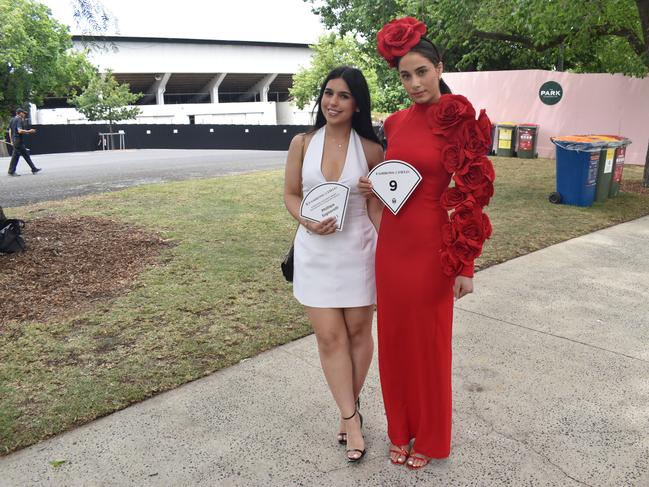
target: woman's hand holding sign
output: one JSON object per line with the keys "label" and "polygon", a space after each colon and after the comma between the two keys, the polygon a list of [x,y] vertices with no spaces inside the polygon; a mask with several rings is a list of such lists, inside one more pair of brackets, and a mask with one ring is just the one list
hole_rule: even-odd
{"label": "woman's hand holding sign", "polygon": [[301,224],[306,228],[308,232],[323,235],[333,234],[336,230],[336,226],[337,219],[334,217],[328,217],[320,222],[316,222],[305,219],[301,219]]}
{"label": "woman's hand holding sign", "polygon": [[373,186],[371,180],[367,177],[364,176],[359,178],[358,187],[359,191],[366,199],[370,199],[370,198],[375,196],[372,190]]}

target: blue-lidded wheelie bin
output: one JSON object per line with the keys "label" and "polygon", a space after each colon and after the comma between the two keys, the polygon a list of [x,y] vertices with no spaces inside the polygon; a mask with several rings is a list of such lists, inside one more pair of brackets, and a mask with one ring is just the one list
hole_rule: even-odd
{"label": "blue-lidded wheelie bin", "polygon": [[560,203],[579,206],[591,206],[595,199],[595,194],[601,149],[605,145],[604,141],[585,136],[564,136],[550,138],[556,147],[556,192],[549,196],[552,203]]}

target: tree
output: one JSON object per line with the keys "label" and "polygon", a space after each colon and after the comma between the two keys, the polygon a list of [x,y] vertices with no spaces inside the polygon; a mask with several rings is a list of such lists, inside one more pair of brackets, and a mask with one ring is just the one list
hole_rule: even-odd
{"label": "tree", "polygon": [[42,103],[43,97],[48,95],[65,96],[76,89],[85,86],[96,70],[83,53],[72,51],[72,44],[67,28],[51,17],[51,13],[47,7],[33,0],[0,0],[0,89],[0,126],[5,127],[14,108],[32,103],[37,104]]}
{"label": "tree", "polygon": [[80,43],[87,51],[91,50],[97,53],[108,52],[117,52],[119,49],[115,42],[102,40],[101,36],[106,34],[110,31],[119,33],[118,21],[103,4],[101,0],[69,0],[73,10],[73,16],[76,27],[84,36]]}
{"label": "tree", "polygon": [[[619,72],[636,76],[645,76],[649,71],[649,0],[426,0],[387,0],[380,2],[369,0],[327,0],[314,9],[328,28],[337,28],[342,35],[348,32],[374,43],[376,33],[384,23],[396,17],[413,14],[429,26],[429,36],[444,48],[453,50],[454,55],[448,68],[467,69],[468,64],[484,70],[508,67],[558,68],[562,61],[565,67],[580,72]],[[311,3],[315,0],[304,0]]]}
{"label": "tree", "polygon": [[[649,73],[649,0],[386,0],[379,2],[368,0],[319,0],[313,11],[321,16],[326,27],[335,28],[342,34],[350,33],[366,42],[367,54],[378,58],[374,51],[376,33],[388,20],[406,15],[413,15],[424,21],[429,27],[428,36],[443,49],[446,70],[478,70],[523,69],[527,68],[569,70],[577,72],[611,72],[643,77]],[[649,188],[649,163],[645,167],[644,185]],[[386,81],[378,70],[380,84]],[[303,0],[314,5],[316,0]]]}
{"label": "tree", "polygon": [[100,0],[69,0],[73,8],[73,14],[76,24],[83,34],[99,34],[104,33],[112,26],[117,28],[117,20],[112,17]]}
{"label": "tree", "polygon": [[342,65],[347,65],[361,69],[368,83],[374,107],[380,109],[382,105],[383,95],[378,89],[376,72],[372,66],[373,60],[366,55],[357,41],[351,36],[339,36],[334,33],[322,35],[315,45],[310,46],[313,52],[310,66],[301,68],[293,77],[293,86],[289,90],[297,106],[301,109],[316,100],[320,90],[321,84],[331,70]]}
{"label": "tree", "polygon": [[136,107],[128,107],[142,97],[142,93],[131,93],[128,84],[119,84],[110,70],[105,73],[95,76],[81,94],[72,98],[72,102],[81,113],[90,121],[109,121],[109,131],[112,132],[112,126],[114,122],[133,119],[140,113],[140,109]]}

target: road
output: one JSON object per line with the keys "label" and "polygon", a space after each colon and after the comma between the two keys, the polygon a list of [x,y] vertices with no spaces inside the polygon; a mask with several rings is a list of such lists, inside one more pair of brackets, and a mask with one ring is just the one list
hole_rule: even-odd
{"label": "road", "polygon": [[145,150],[106,151],[39,155],[33,157],[34,163],[44,171],[32,176],[26,163],[21,159],[17,171],[22,177],[9,177],[6,173],[9,163],[9,157],[0,157],[0,206],[7,208],[83,195],[117,190],[138,185],[168,181],[210,177],[262,170],[283,168],[286,155],[286,151],[212,150],[176,150],[155,149]]}

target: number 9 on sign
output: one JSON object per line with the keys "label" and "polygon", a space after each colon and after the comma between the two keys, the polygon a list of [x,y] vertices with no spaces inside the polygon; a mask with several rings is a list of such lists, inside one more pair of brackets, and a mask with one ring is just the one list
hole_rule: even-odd
{"label": "number 9 on sign", "polygon": [[405,202],[413,192],[421,180],[421,176],[416,168],[406,162],[397,160],[388,160],[380,163],[373,168],[368,175],[368,177],[372,183],[372,191],[395,216]]}

